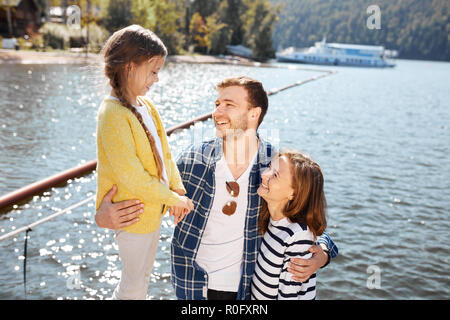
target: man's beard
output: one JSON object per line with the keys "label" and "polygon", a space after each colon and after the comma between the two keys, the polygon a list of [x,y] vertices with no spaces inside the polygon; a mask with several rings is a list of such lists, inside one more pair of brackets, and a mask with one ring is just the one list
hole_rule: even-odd
{"label": "man's beard", "polygon": [[236,123],[232,123],[230,128],[226,129],[225,132],[221,133],[223,140],[225,141],[228,139],[226,138],[231,139],[238,138],[244,134],[248,128],[248,120],[246,119],[241,119]]}

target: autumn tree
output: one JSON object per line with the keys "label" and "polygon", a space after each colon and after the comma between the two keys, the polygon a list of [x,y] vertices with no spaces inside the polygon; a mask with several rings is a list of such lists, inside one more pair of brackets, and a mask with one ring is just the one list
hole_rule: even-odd
{"label": "autumn tree", "polygon": [[208,45],[208,29],[205,22],[202,17],[198,12],[195,12],[192,17],[190,23],[190,29],[189,27],[190,32],[191,42],[195,47],[195,51],[203,53],[207,53],[206,52]]}

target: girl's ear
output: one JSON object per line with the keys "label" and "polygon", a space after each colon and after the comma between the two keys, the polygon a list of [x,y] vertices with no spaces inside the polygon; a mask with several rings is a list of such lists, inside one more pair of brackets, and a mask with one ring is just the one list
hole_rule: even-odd
{"label": "girl's ear", "polygon": [[125,64],[122,71],[123,72],[123,76],[124,76],[126,80],[128,79],[131,71],[132,62],[128,62],[130,63]]}
{"label": "girl's ear", "polygon": [[125,72],[126,70],[127,74],[129,74],[135,70],[137,65],[133,62],[131,61],[125,65]]}

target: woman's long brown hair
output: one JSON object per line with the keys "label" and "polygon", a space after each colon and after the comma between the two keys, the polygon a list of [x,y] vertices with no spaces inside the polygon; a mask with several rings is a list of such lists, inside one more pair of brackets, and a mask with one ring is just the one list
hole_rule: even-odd
{"label": "woman's long brown hair", "polygon": [[158,177],[164,180],[163,169],[163,162],[156,147],[155,140],[151,133],[145,124],[140,113],[133,107],[126,97],[127,93],[127,85],[129,70],[131,63],[138,65],[155,57],[167,57],[167,50],[163,43],[153,32],[138,25],[131,25],[127,27],[115,32],[107,41],[102,49],[102,53],[105,65],[104,72],[109,81],[113,91],[123,106],[130,110],[137,118],[144,129],[148,138],[154,157],[157,167]]}
{"label": "woman's long brown hair", "polygon": [[[302,223],[307,225],[315,237],[320,236],[324,231],[326,227],[326,209],[327,205],[324,192],[324,180],[322,172],[318,164],[313,161],[310,157],[299,152],[291,150],[279,152],[278,157],[285,156],[290,162],[292,178],[292,187],[294,190],[294,195],[293,200],[289,201],[284,209],[283,214],[292,222]],[[259,221],[259,229],[262,234],[267,230],[270,218],[270,214],[268,208],[267,203],[264,199]]]}

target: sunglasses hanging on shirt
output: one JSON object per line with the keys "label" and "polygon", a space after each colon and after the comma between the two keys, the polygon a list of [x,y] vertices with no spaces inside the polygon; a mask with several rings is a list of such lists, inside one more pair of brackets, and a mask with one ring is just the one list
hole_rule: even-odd
{"label": "sunglasses hanging on shirt", "polygon": [[[229,193],[232,197],[237,197],[239,194],[239,185],[237,182],[233,181],[228,182],[227,180],[226,184],[226,188]],[[221,211],[226,215],[230,216],[234,214],[236,210],[237,205],[236,201],[232,200],[234,201],[228,201],[224,206]]]}

